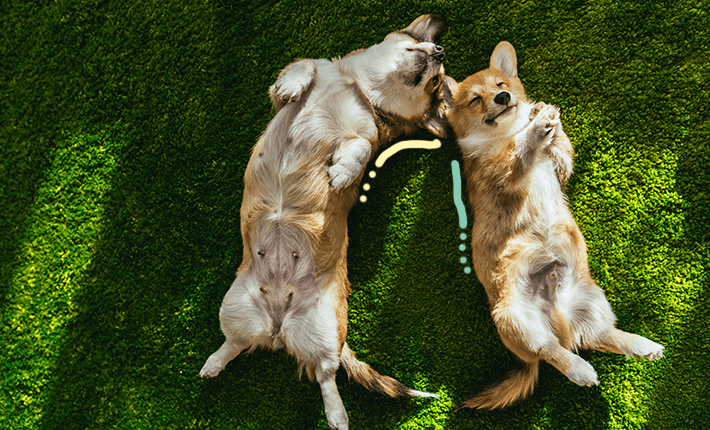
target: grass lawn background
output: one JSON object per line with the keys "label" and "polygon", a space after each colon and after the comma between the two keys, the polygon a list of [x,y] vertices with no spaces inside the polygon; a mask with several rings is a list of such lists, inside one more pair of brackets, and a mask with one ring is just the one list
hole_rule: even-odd
{"label": "grass lawn background", "polygon": [[339,371],[338,386],[353,429],[629,429],[697,429],[710,427],[710,338],[709,334],[710,136],[710,8],[703,1],[649,2],[539,2],[367,1],[338,3],[302,1],[238,2],[210,0],[155,1],[3,0],[0,4],[0,429],[327,429],[319,386],[298,378],[296,362],[285,354],[260,351],[236,358],[216,379],[200,380],[197,371],[222,341],[217,312],[243,254],[238,223],[244,172],[250,149],[273,115],[266,91],[281,69],[297,58],[331,58],[373,44],[423,13],[442,13],[449,25],[441,43],[447,49],[446,72],[459,81],[485,66],[496,43],[508,39],[518,50],[520,75],[531,98],[561,106],[563,123],[576,149],[575,172],[567,187],[571,208],[588,242],[591,271],[616,311],[619,327],[665,344],[665,359],[651,363],[608,353],[581,352],[599,372],[599,387],[578,387],[546,363],[532,397],[503,411],[452,411],[457,404],[518,365],[498,339],[481,286],[459,261],[460,228],[452,194],[451,160],[461,160],[453,141],[444,141],[441,150],[404,150],[388,160],[371,182],[367,203],[357,205],[350,216],[349,270],[352,283],[348,343],[361,360],[413,387],[440,393],[440,400],[394,400],[368,392]]}

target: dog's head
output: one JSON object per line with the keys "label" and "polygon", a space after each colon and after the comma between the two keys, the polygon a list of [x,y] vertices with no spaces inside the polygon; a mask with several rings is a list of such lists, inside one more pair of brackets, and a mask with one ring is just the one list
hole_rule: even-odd
{"label": "dog's head", "polygon": [[458,85],[450,76],[445,79],[445,96],[449,105],[447,118],[459,142],[468,139],[474,141],[484,141],[494,138],[511,136],[518,133],[529,121],[530,103],[518,75],[516,51],[509,42],[501,42],[496,46],[491,57],[489,67],[470,76]]}
{"label": "dog's head", "polygon": [[440,36],[445,27],[445,20],[440,15],[422,15],[405,28],[388,34],[382,42],[358,53],[358,62],[361,73],[358,73],[358,83],[375,107],[384,112],[424,126],[437,136],[445,137],[445,124],[442,85],[445,75],[443,61],[446,55],[444,48],[438,44]]}

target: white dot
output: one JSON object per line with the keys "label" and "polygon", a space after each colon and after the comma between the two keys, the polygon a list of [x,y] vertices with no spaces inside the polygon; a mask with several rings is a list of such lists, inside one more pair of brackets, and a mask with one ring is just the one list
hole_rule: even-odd
{"label": "white dot", "polygon": [[366,182],[363,186],[363,188],[365,191],[369,191],[370,189],[370,185],[367,183]]}
{"label": "white dot", "polygon": [[369,173],[369,177],[371,178],[375,178],[376,174],[375,171],[370,171]]}
{"label": "white dot", "polygon": [[367,201],[367,197],[363,195],[361,196],[360,197],[360,201],[364,203],[365,202]]}

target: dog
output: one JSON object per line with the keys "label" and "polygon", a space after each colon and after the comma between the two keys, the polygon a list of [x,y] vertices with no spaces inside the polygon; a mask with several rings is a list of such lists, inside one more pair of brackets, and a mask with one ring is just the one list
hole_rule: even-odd
{"label": "dog", "polygon": [[581,387],[599,384],[594,367],[574,352],[581,348],[612,352],[653,360],[662,357],[664,346],[643,337],[617,329],[615,316],[603,292],[590,275],[585,241],[569,209],[563,186],[572,173],[574,150],[561,124],[559,109],[543,103],[533,103],[527,96],[518,75],[516,51],[509,42],[500,42],[493,52],[488,68],[476,73],[459,83],[447,76],[445,85],[448,108],[446,115],[462,151],[464,168],[474,220],[472,231],[472,258],[476,274],[486,291],[493,319],[504,345],[523,362],[523,369],[513,371],[500,381],[462,403],[461,408],[495,409],[504,407],[530,395],[537,380],[539,361],[545,360]]}
{"label": "dog", "polygon": [[437,15],[422,15],[405,28],[389,33],[381,43],[353,52],[339,59],[298,60],[283,70],[269,92],[276,114],[254,147],[245,172],[244,196],[240,211],[243,246],[243,258],[234,281],[225,296],[219,313],[220,325],[226,339],[223,345],[209,357],[199,374],[203,377],[214,377],[241,352],[262,348],[277,350],[283,348],[298,361],[300,369],[320,384],[328,423],[332,429],[348,429],[348,417],[338,393],[335,380],[336,370],[342,365],[350,377],[370,390],[393,397],[404,396],[436,397],[432,394],[410,389],[394,379],[380,374],[357,358],[346,343],[348,298],[350,286],[347,276],[347,215],[358,199],[359,185],[367,163],[380,147],[397,137],[423,127],[439,137],[445,137],[447,130],[443,92],[445,50],[437,42],[445,26],[444,19]]}

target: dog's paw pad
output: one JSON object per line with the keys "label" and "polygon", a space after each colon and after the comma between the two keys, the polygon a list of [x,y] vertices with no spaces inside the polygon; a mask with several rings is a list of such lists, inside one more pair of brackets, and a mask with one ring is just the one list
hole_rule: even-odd
{"label": "dog's paw pad", "polygon": [[559,122],[559,110],[553,106],[547,105],[539,113],[536,118],[537,124],[543,128],[548,132],[552,130]]}
{"label": "dog's paw pad", "polygon": [[533,121],[535,118],[544,107],[547,106],[544,102],[537,102],[533,107],[530,113],[529,118],[530,121]]}

